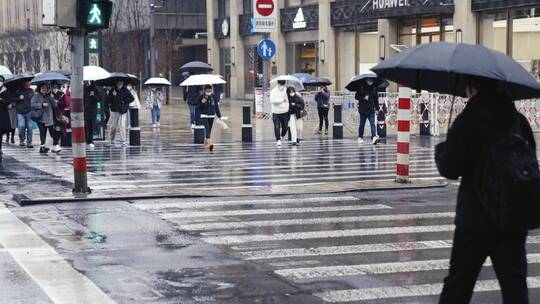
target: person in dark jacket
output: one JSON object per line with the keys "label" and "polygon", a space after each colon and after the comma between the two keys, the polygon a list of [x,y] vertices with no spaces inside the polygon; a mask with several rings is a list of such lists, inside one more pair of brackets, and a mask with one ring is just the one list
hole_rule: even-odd
{"label": "person in dark jacket", "polygon": [[96,86],[89,82],[86,82],[84,86],[84,115],[85,125],[86,139],[86,143],[90,149],[94,149],[95,147],[93,140],[94,129],[96,121],[97,115],[97,105],[99,101],[98,94]]}
{"label": "person in dark jacket", "polygon": [[373,144],[377,144],[379,140],[377,133],[375,117],[376,106],[378,105],[378,88],[374,84],[374,79],[367,79],[367,85],[364,89],[356,92],[355,98],[358,102],[358,110],[360,114],[359,135],[358,141],[360,144],[364,143],[364,132],[365,128],[366,120],[369,120],[371,130],[372,142]]}
{"label": "person in dark jacket", "polygon": [[129,108],[129,104],[134,101],[134,98],[127,88],[124,85],[124,81],[118,81],[115,88],[112,88],[109,92],[107,99],[108,104],[109,103],[111,111],[111,121],[112,119],[110,134],[110,144],[115,145],[116,128],[119,128],[121,141],[122,146],[126,146],[126,135],[127,117],[127,113]]}
{"label": "person in dark jacket", "polygon": [[444,281],[444,285],[439,304],[464,304],[470,302],[477,277],[487,257],[490,257],[502,290],[503,303],[508,304],[512,303],[528,304],[526,245],[527,231],[518,231],[511,233],[499,231],[483,207],[476,191],[475,181],[482,170],[482,161],[492,145],[504,134],[509,132],[513,126],[520,126],[522,135],[536,152],[536,144],[530,125],[524,116],[518,113],[513,103],[502,93],[496,91],[497,85],[488,80],[470,77],[467,81],[467,92],[470,98],[464,112],[457,117],[448,133],[446,142],[436,146],[436,162],[441,175],[450,179],[462,178],[457,199],[454,240],[451,255],[449,274]]}
{"label": "person in dark jacket", "polygon": [[299,144],[302,136],[303,130],[303,122],[301,113],[305,108],[305,103],[303,99],[300,94],[296,92],[295,88],[291,86],[287,88],[287,95],[289,103],[289,112],[290,116],[288,125],[291,136],[291,140],[293,147]]}
{"label": "person in dark jacket", "polygon": [[10,104],[8,105],[8,109],[10,120],[11,127],[10,131],[6,135],[6,143],[9,143],[14,144],[15,142],[15,131],[17,127],[17,115],[15,105],[16,98],[15,93],[14,91],[10,91],[9,94],[11,97],[10,101],[9,99]]}
{"label": "person in dark jacket", "polygon": [[205,132],[206,134],[204,147],[212,151],[214,146],[211,138],[211,134],[214,121],[215,117],[221,118],[221,114],[218,102],[213,94],[212,86],[208,85],[204,87],[204,95],[200,98],[197,111],[200,113],[201,119],[205,128]]}
{"label": "person in dark jacket", "polygon": [[35,92],[31,88],[31,82],[25,82],[22,87],[16,90],[16,99],[15,106],[17,114],[18,132],[19,132],[20,146],[29,148],[33,148],[32,142],[33,136],[32,121],[30,117],[31,107],[31,100]]}
{"label": "person in dark jacket", "polygon": [[328,116],[330,105],[330,92],[326,86],[321,86],[319,90],[315,96],[315,100],[317,103],[317,107],[319,119],[319,128],[317,134],[322,134],[323,125],[323,121],[325,129],[324,134],[327,135],[328,133],[329,123]]}
{"label": "person in dark jacket", "polygon": [[198,119],[198,115],[197,110],[199,102],[203,96],[202,87],[198,86],[191,86],[186,88],[187,92],[187,100],[189,108],[190,114],[191,128],[193,129],[194,128],[196,124]]}
{"label": "person in dark jacket", "polygon": [[[8,108],[10,104],[10,99],[11,97],[7,90],[3,85],[3,83],[0,83],[0,139],[4,136],[2,135],[9,133],[11,130],[11,123],[9,117],[9,112]],[[2,149],[2,140],[0,140],[0,157],[3,154]]]}

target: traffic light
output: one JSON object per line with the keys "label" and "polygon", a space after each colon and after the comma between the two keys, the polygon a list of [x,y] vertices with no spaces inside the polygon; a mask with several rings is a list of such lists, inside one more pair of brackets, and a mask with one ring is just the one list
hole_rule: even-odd
{"label": "traffic light", "polygon": [[79,26],[86,29],[89,31],[108,28],[110,18],[112,14],[113,2],[110,0],[81,0],[77,3],[79,3],[78,15]]}

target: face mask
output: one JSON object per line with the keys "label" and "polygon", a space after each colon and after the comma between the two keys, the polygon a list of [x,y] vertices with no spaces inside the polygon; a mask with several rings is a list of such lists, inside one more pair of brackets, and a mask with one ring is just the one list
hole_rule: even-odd
{"label": "face mask", "polygon": [[3,82],[0,81],[0,87],[4,86],[3,85]]}
{"label": "face mask", "polygon": [[295,96],[295,92],[293,92],[289,93],[290,98],[291,97],[294,97]]}
{"label": "face mask", "polygon": [[367,84],[371,86],[372,84],[373,86],[374,81],[372,80],[367,80]]}
{"label": "face mask", "polygon": [[209,96],[213,93],[211,91],[207,91],[204,93],[208,96]]}

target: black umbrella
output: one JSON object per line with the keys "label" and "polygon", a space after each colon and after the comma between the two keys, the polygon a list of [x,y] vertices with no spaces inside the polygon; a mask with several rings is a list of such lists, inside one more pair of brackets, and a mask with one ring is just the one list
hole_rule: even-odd
{"label": "black umbrella", "polygon": [[318,86],[318,81],[317,77],[307,73],[295,73],[291,75],[291,76],[295,77],[301,81],[304,86]]}
{"label": "black umbrella", "polygon": [[475,76],[497,81],[501,89],[513,100],[533,98],[540,96],[540,84],[516,61],[502,53],[477,45],[437,42],[439,43],[423,44],[406,50],[382,62],[372,69],[379,76],[416,89],[455,95],[466,97],[465,82],[467,76]]}
{"label": "black umbrella", "polygon": [[188,63],[184,65],[180,68],[180,73],[187,72],[188,72],[192,74],[198,74],[196,73],[204,74],[213,71],[213,68],[207,63],[206,63],[199,61],[194,61]]}
{"label": "black umbrella", "polygon": [[95,84],[99,86],[101,86],[114,87],[118,81],[122,81],[126,84],[130,83],[130,84],[134,85],[138,84],[138,80],[135,76],[130,74],[117,72],[112,72],[110,77],[105,79],[96,81]]}
{"label": "black umbrella", "polygon": [[368,85],[367,80],[373,80],[373,85],[377,86],[381,88],[385,88],[389,86],[389,82],[381,78],[375,73],[370,72],[354,76],[346,87],[347,90],[355,92],[356,91],[361,91],[372,85]]}
{"label": "black umbrella", "polygon": [[56,83],[61,84],[70,82],[70,79],[65,76],[62,74],[55,72],[45,72],[37,75],[32,79],[31,83],[34,85],[38,85]]}
{"label": "black umbrella", "polygon": [[55,70],[50,72],[53,72],[58,73],[63,75],[69,78],[70,78],[72,73],[71,72],[70,70]]}
{"label": "black umbrella", "polygon": [[8,80],[4,83],[4,86],[11,91],[13,91],[21,87],[26,82],[30,82],[34,77],[35,76],[31,73],[25,73],[17,75],[16,75],[12,78]]}
{"label": "black umbrella", "polygon": [[321,77],[317,77],[317,82],[318,84],[316,85],[321,86],[327,86],[332,84],[332,82],[327,78]]}

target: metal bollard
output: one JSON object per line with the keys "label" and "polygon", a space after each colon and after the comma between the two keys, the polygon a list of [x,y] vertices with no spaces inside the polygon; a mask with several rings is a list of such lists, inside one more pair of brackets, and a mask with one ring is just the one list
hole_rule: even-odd
{"label": "metal bollard", "polygon": [[139,114],[139,110],[134,108],[133,109],[129,109],[130,113],[130,121],[129,138],[129,142],[131,146],[141,146],[140,135]]}
{"label": "metal bollard", "polygon": [[65,137],[63,134],[61,137],[60,145],[63,147],[72,147],[72,132],[71,128],[68,128],[66,131]]}
{"label": "metal bollard", "polygon": [[407,87],[400,85],[399,90],[398,113],[398,119],[397,123],[398,127],[397,156],[397,163],[396,170],[397,172],[396,183],[409,183],[409,164],[410,158],[409,154],[410,148],[410,137],[411,115],[411,89]]}
{"label": "metal bollard", "polygon": [[430,136],[431,134],[431,123],[429,115],[429,103],[426,103],[426,100],[421,100],[423,101],[419,104],[421,113],[420,122],[420,135],[425,135]]}
{"label": "metal bollard", "polygon": [[252,142],[253,140],[253,128],[251,120],[251,107],[248,105],[244,106],[243,107],[243,114],[242,135],[242,142]]}
{"label": "metal bollard", "polygon": [[334,105],[334,113],[333,134],[333,139],[343,139],[343,133],[342,112],[342,105]]}
{"label": "metal bollard", "polygon": [[377,135],[382,138],[386,138],[387,136],[387,127],[386,123],[387,107],[383,99],[382,104],[380,101],[379,104],[379,109],[377,112]]}
{"label": "metal bollard", "polygon": [[194,128],[194,143],[197,144],[204,144],[205,140],[205,128],[203,125],[197,124]]}

